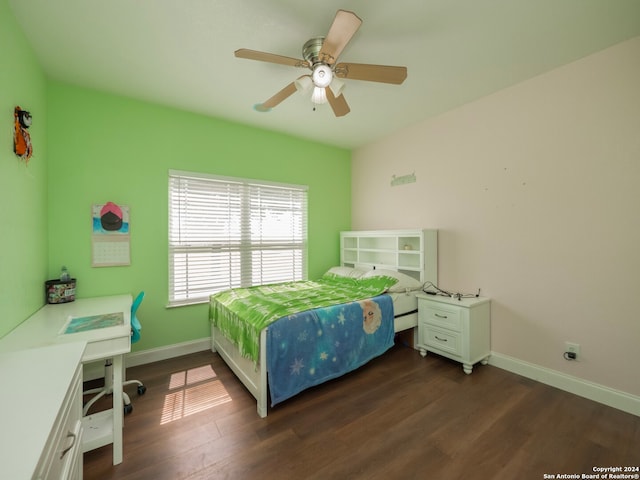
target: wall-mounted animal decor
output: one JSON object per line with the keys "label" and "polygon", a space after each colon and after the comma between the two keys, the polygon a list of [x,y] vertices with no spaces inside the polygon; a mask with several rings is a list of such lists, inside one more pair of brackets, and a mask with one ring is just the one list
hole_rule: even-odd
{"label": "wall-mounted animal decor", "polygon": [[28,129],[32,123],[32,117],[30,112],[23,110],[17,105],[14,110],[15,129],[14,132],[14,153],[27,162],[27,164],[32,155],[33,149]]}

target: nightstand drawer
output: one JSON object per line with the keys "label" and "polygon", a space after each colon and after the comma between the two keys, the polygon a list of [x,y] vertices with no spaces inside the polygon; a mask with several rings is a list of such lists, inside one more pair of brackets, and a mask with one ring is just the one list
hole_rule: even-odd
{"label": "nightstand drawer", "polygon": [[423,332],[425,337],[420,340],[429,347],[432,347],[447,353],[458,356],[461,355],[461,334],[437,328],[430,325]]}
{"label": "nightstand drawer", "polygon": [[461,331],[461,317],[459,308],[442,304],[436,304],[430,303],[425,305],[423,304],[419,310],[420,320],[430,324],[439,326],[459,332]]}

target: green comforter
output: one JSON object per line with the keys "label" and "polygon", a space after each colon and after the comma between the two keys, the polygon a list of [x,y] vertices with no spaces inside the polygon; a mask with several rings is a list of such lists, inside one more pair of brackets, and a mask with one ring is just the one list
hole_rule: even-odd
{"label": "green comforter", "polygon": [[391,277],[379,276],[362,279],[347,278],[328,273],[317,281],[302,281],[273,284],[228,290],[212,295],[210,299],[209,317],[213,324],[227,336],[237,347],[242,355],[251,359],[257,363],[259,359],[259,337],[262,330],[277,319],[307,310],[370,298],[386,292],[397,280]]}

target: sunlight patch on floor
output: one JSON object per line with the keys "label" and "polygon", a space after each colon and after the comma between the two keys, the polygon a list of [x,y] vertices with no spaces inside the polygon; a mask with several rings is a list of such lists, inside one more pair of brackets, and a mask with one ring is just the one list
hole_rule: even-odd
{"label": "sunlight patch on floor", "polygon": [[162,425],[231,401],[232,399],[210,365],[174,373],[170,378],[169,391],[165,397],[160,424]]}

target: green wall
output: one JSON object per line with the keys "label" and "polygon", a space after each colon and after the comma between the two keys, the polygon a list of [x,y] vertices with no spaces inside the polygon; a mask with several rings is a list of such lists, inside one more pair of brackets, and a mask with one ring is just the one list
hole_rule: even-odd
{"label": "green wall", "polygon": [[[207,304],[167,309],[168,287],[167,205],[168,171],[174,169],[309,185],[309,278],[315,278],[339,261],[339,230],[350,229],[350,197],[351,153],[346,150],[182,111],[80,88],[51,81],[47,87],[49,160],[48,179],[49,260],[48,273],[52,278],[57,276],[62,264],[78,279],[77,294],[79,298],[145,290],[146,296],[139,315],[143,323],[143,336],[133,350],[143,350],[207,337],[209,333]],[[129,206],[131,218],[131,266],[91,268],[91,205],[109,201]]]}
{"label": "green wall", "polygon": [[[46,79],[37,61],[5,0],[0,0],[0,48],[2,63],[0,70],[0,338],[44,304],[44,283],[47,273],[47,220],[46,211],[47,179],[47,130]],[[28,165],[13,153],[13,113],[15,105],[30,111],[33,117],[33,125],[29,128],[34,152]]]}

